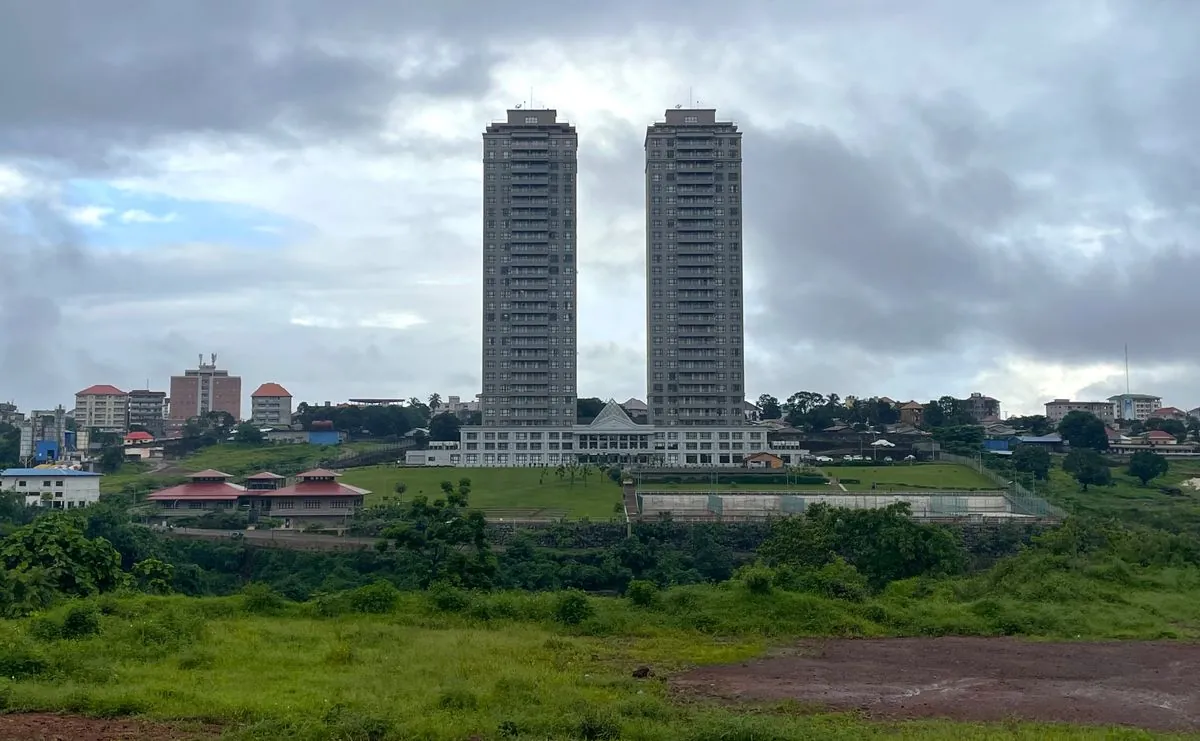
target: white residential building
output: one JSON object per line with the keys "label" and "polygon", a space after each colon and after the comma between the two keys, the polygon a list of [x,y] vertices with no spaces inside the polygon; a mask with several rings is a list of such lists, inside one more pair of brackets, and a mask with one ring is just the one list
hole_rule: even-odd
{"label": "white residential building", "polygon": [[1074,401],[1066,399],[1056,399],[1050,402],[1045,403],[1045,415],[1049,421],[1058,423],[1072,411],[1083,411],[1094,415],[1107,424],[1112,424],[1116,418],[1116,404],[1111,401]]}
{"label": "white residential building", "polygon": [[1145,421],[1156,411],[1162,407],[1161,397],[1151,395],[1126,393],[1109,397],[1108,401],[1115,405],[1116,419]]}
{"label": "white residential building", "polygon": [[62,468],[14,468],[0,471],[0,492],[23,494],[26,504],[61,509],[74,509],[99,502],[101,474]]}
{"label": "white residential building", "polygon": [[96,429],[102,432],[123,432],[127,430],[128,414],[128,395],[123,391],[111,385],[94,385],[77,393],[74,417],[78,429]]}

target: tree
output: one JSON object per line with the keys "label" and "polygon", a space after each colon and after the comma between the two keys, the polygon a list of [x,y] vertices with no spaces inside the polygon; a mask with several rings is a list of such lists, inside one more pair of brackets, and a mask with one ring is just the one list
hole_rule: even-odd
{"label": "tree", "polygon": [[468,510],[468,498],[462,486],[456,491],[452,487],[445,497],[430,502],[426,496],[416,496],[403,512],[400,522],[387,528],[382,535],[386,541],[414,556],[418,562],[418,582],[423,589],[435,583],[444,582],[467,588],[489,588],[496,571],[496,560],[490,549],[486,520],[482,512]]}
{"label": "tree", "polygon": [[437,441],[458,441],[460,438],[459,432],[461,423],[458,417],[454,414],[450,412],[443,412],[433,417],[429,425],[430,439]]}
{"label": "tree", "polygon": [[441,395],[435,392],[428,397],[428,405],[431,415],[436,414],[438,409],[442,407],[442,401],[440,396]]}
{"label": "tree", "polygon": [[1048,480],[1052,462],[1049,450],[1042,445],[1020,445],[1015,448],[1011,459],[1014,469],[1019,472],[1033,475],[1036,480]]}
{"label": "tree", "polygon": [[108,541],[102,538],[88,539],[75,519],[63,514],[50,514],[42,517],[10,534],[0,547],[0,563],[10,572],[27,573],[38,570],[56,591],[67,596],[87,596],[114,589],[122,583],[121,556]]}
{"label": "tree", "polygon": [[585,424],[596,418],[604,407],[606,403],[597,397],[581,397],[576,400],[577,414],[577,422],[581,424]]}
{"label": "tree", "polygon": [[1026,431],[1035,436],[1040,436],[1048,434],[1052,430],[1052,425],[1046,416],[1042,415],[1031,415],[1027,416],[1020,416],[1010,417],[1004,421],[1010,426],[1018,430]]}
{"label": "tree", "polygon": [[1076,410],[1069,412],[1059,423],[1058,432],[1067,443],[1073,448],[1085,448],[1096,451],[1103,451],[1108,449],[1108,439],[1106,427],[1100,419],[1091,413]]}
{"label": "tree", "polygon": [[1128,473],[1138,479],[1143,486],[1147,486],[1149,481],[1165,474],[1169,471],[1169,463],[1165,456],[1150,451],[1138,451],[1132,455],[1129,462]]}
{"label": "tree", "polygon": [[103,449],[99,458],[99,467],[103,473],[112,473],[118,470],[124,462],[125,456],[123,447],[118,446],[108,446]]}
{"label": "tree", "polygon": [[1072,475],[1080,486],[1082,491],[1087,492],[1089,485],[1105,486],[1112,483],[1111,470],[1101,454],[1095,450],[1087,448],[1075,448],[1065,458],[1063,462],[1063,470]]}
{"label": "tree", "polygon": [[763,394],[758,398],[757,405],[761,411],[762,418],[768,420],[780,419],[782,416],[782,411],[779,400],[775,397],[768,394]]}
{"label": "tree", "polygon": [[234,434],[234,440],[239,443],[252,444],[261,444],[265,439],[263,432],[255,425],[249,422],[243,422],[236,426]]}
{"label": "tree", "polygon": [[148,558],[134,564],[130,571],[140,590],[152,594],[171,594],[174,575],[174,566],[155,558]]}
{"label": "tree", "polygon": [[1178,442],[1184,442],[1187,437],[1187,426],[1182,422],[1175,419],[1150,418],[1146,421],[1144,426],[1146,430],[1158,430],[1166,432],[1176,437]]}

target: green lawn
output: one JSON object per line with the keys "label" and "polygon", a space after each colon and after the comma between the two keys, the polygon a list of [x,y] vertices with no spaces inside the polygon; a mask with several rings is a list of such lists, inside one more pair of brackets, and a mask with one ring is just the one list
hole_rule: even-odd
{"label": "green lawn", "polygon": [[905,488],[960,490],[981,489],[994,490],[999,488],[989,479],[967,466],[943,463],[898,463],[887,467],[864,466],[839,466],[822,469],[826,476],[841,479],[859,479],[860,484],[845,484],[847,489],[855,491],[870,490],[873,482],[879,490],[893,490]]}
{"label": "green lawn", "polygon": [[224,443],[203,449],[178,462],[179,466],[190,471],[214,469],[235,475],[242,475],[287,468],[289,473],[298,473],[300,468],[316,466],[320,461],[337,456],[339,452],[355,445],[337,446],[323,446],[306,444],[253,445],[234,443]]}
{"label": "green lawn", "polygon": [[471,479],[470,506],[488,512],[490,517],[536,518],[589,518],[595,520],[607,520],[618,516],[613,509],[621,500],[621,488],[600,472],[593,472],[585,482],[579,478],[572,484],[557,477],[552,469],[545,472],[535,468],[442,468],[375,466],[346,470],[340,480],[344,483],[369,489],[374,493],[368,500],[368,504],[386,501],[383,497],[395,497],[395,485],[401,481],[407,487],[402,499],[422,494],[432,497],[441,496],[440,482],[449,481],[456,483],[463,477]]}
{"label": "green lawn", "polygon": [[[831,466],[820,470],[820,474],[830,478],[859,479],[859,484],[844,484],[848,491],[870,491],[872,481],[877,483],[877,490],[928,489],[959,490],[981,489],[994,490],[999,488],[985,477],[972,469],[956,464],[932,463],[898,464],[884,467],[864,466]],[[642,488],[648,491],[724,491],[733,492],[784,491],[832,493],[842,491],[833,485],[810,484],[792,485],[766,483],[756,484],[721,482],[719,474],[714,480],[701,483],[643,484]]]}
{"label": "green lawn", "polygon": [[[1113,518],[1128,522],[1148,525],[1173,532],[1196,532],[1200,527],[1200,491],[1181,485],[1184,480],[1200,477],[1200,460],[1169,460],[1170,470],[1164,477],[1151,481],[1148,487],[1141,486],[1140,482],[1126,473],[1127,465],[1112,469],[1114,485],[1105,487],[1089,487],[1089,491],[1083,493],[1073,478],[1061,469],[1063,457],[1055,456],[1049,482],[1036,482],[1036,490],[1039,495],[1073,513]],[[1172,495],[1160,491],[1159,486],[1178,487],[1182,494]]]}

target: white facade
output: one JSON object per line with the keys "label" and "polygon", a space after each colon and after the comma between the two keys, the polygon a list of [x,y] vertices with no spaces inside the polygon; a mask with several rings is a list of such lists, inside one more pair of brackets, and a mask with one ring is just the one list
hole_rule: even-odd
{"label": "white facade", "polygon": [[411,466],[457,466],[461,465],[460,442],[431,441],[426,450],[414,450],[405,452],[405,464]]}
{"label": "white facade", "polygon": [[74,509],[99,502],[101,475],[72,469],[44,468],[28,468],[24,469],[7,469],[0,473],[0,491],[7,493],[16,493],[24,495],[26,504],[62,509]]}
{"label": "white facade", "polygon": [[461,467],[535,467],[577,463],[658,465],[672,467],[740,467],[745,456],[760,452],[770,452],[781,457],[785,464],[798,464],[808,454],[795,443],[772,446],[767,440],[768,428],[744,426],[693,428],[641,425],[633,422],[616,402],[611,400],[591,424],[553,429],[532,430],[527,427],[462,427],[461,432]]}
{"label": "white facade", "polygon": [[1116,418],[1126,420],[1136,420],[1143,421],[1149,418],[1151,414],[1161,408],[1162,404],[1161,397],[1142,394],[1134,394],[1130,393],[1109,397],[1108,401],[1114,403]]}
{"label": "white facade", "polygon": [[1045,415],[1049,421],[1058,423],[1072,411],[1081,411],[1089,413],[1099,418],[1107,424],[1113,423],[1116,418],[1116,405],[1111,401],[1074,401],[1066,399],[1056,399],[1050,402],[1045,403]]}

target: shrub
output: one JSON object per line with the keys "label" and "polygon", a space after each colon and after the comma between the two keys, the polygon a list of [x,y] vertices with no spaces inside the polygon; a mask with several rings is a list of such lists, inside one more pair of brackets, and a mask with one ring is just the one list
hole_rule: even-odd
{"label": "shrub", "polygon": [[740,578],[743,584],[752,594],[763,595],[772,593],[775,575],[772,569],[764,566],[751,566],[741,569]]}
{"label": "shrub", "polygon": [[438,610],[445,612],[461,612],[467,609],[471,603],[469,595],[462,590],[445,583],[436,583],[429,588],[428,594],[431,601]]}
{"label": "shrub", "polygon": [[626,595],[632,603],[638,606],[645,607],[651,606],[657,599],[658,590],[655,584],[647,580],[634,580],[629,583],[626,591]]}
{"label": "shrub", "polygon": [[399,591],[389,582],[381,580],[372,584],[357,588],[349,594],[349,604],[354,611],[362,613],[375,614],[387,614],[394,610],[400,596]]}
{"label": "shrub", "polygon": [[589,711],[580,719],[577,729],[578,737],[587,741],[610,741],[620,738],[620,725],[614,717],[594,711]]}
{"label": "shrub", "polygon": [[817,570],[807,572],[798,578],[800,589],[833,598],[860,601],[866,598],[869,592],[867,579],[854,567],[841,558],[837,556],[834,561]]}
{"label": "shrub", "polygon": [[101,628],[100,617],[100,612],[94,605],[88,604],[71,605],[64,617],[61,632],[62,637],[66,639],[78,639],[98,634]]}
{"label": "shrub", "polygon": [[554,620],[566,625],[578,625],[594,615],[594,608],[584,593],[577,590],[569,590],[559,595],[555,603]]}
{"label": "shrub", "polygon": [[285,600],[267,585],[260,583],[248,584],[242,591],[243,601],[243,609],[250,614],[271,615],[278,614],[284,608]]}
{"label": "shrub", "polygon": [[0,647],[0,676],[7,677],[15,681],[39,676],[49,671],[50,663],[37,648],[23,641],[8,644]]}

